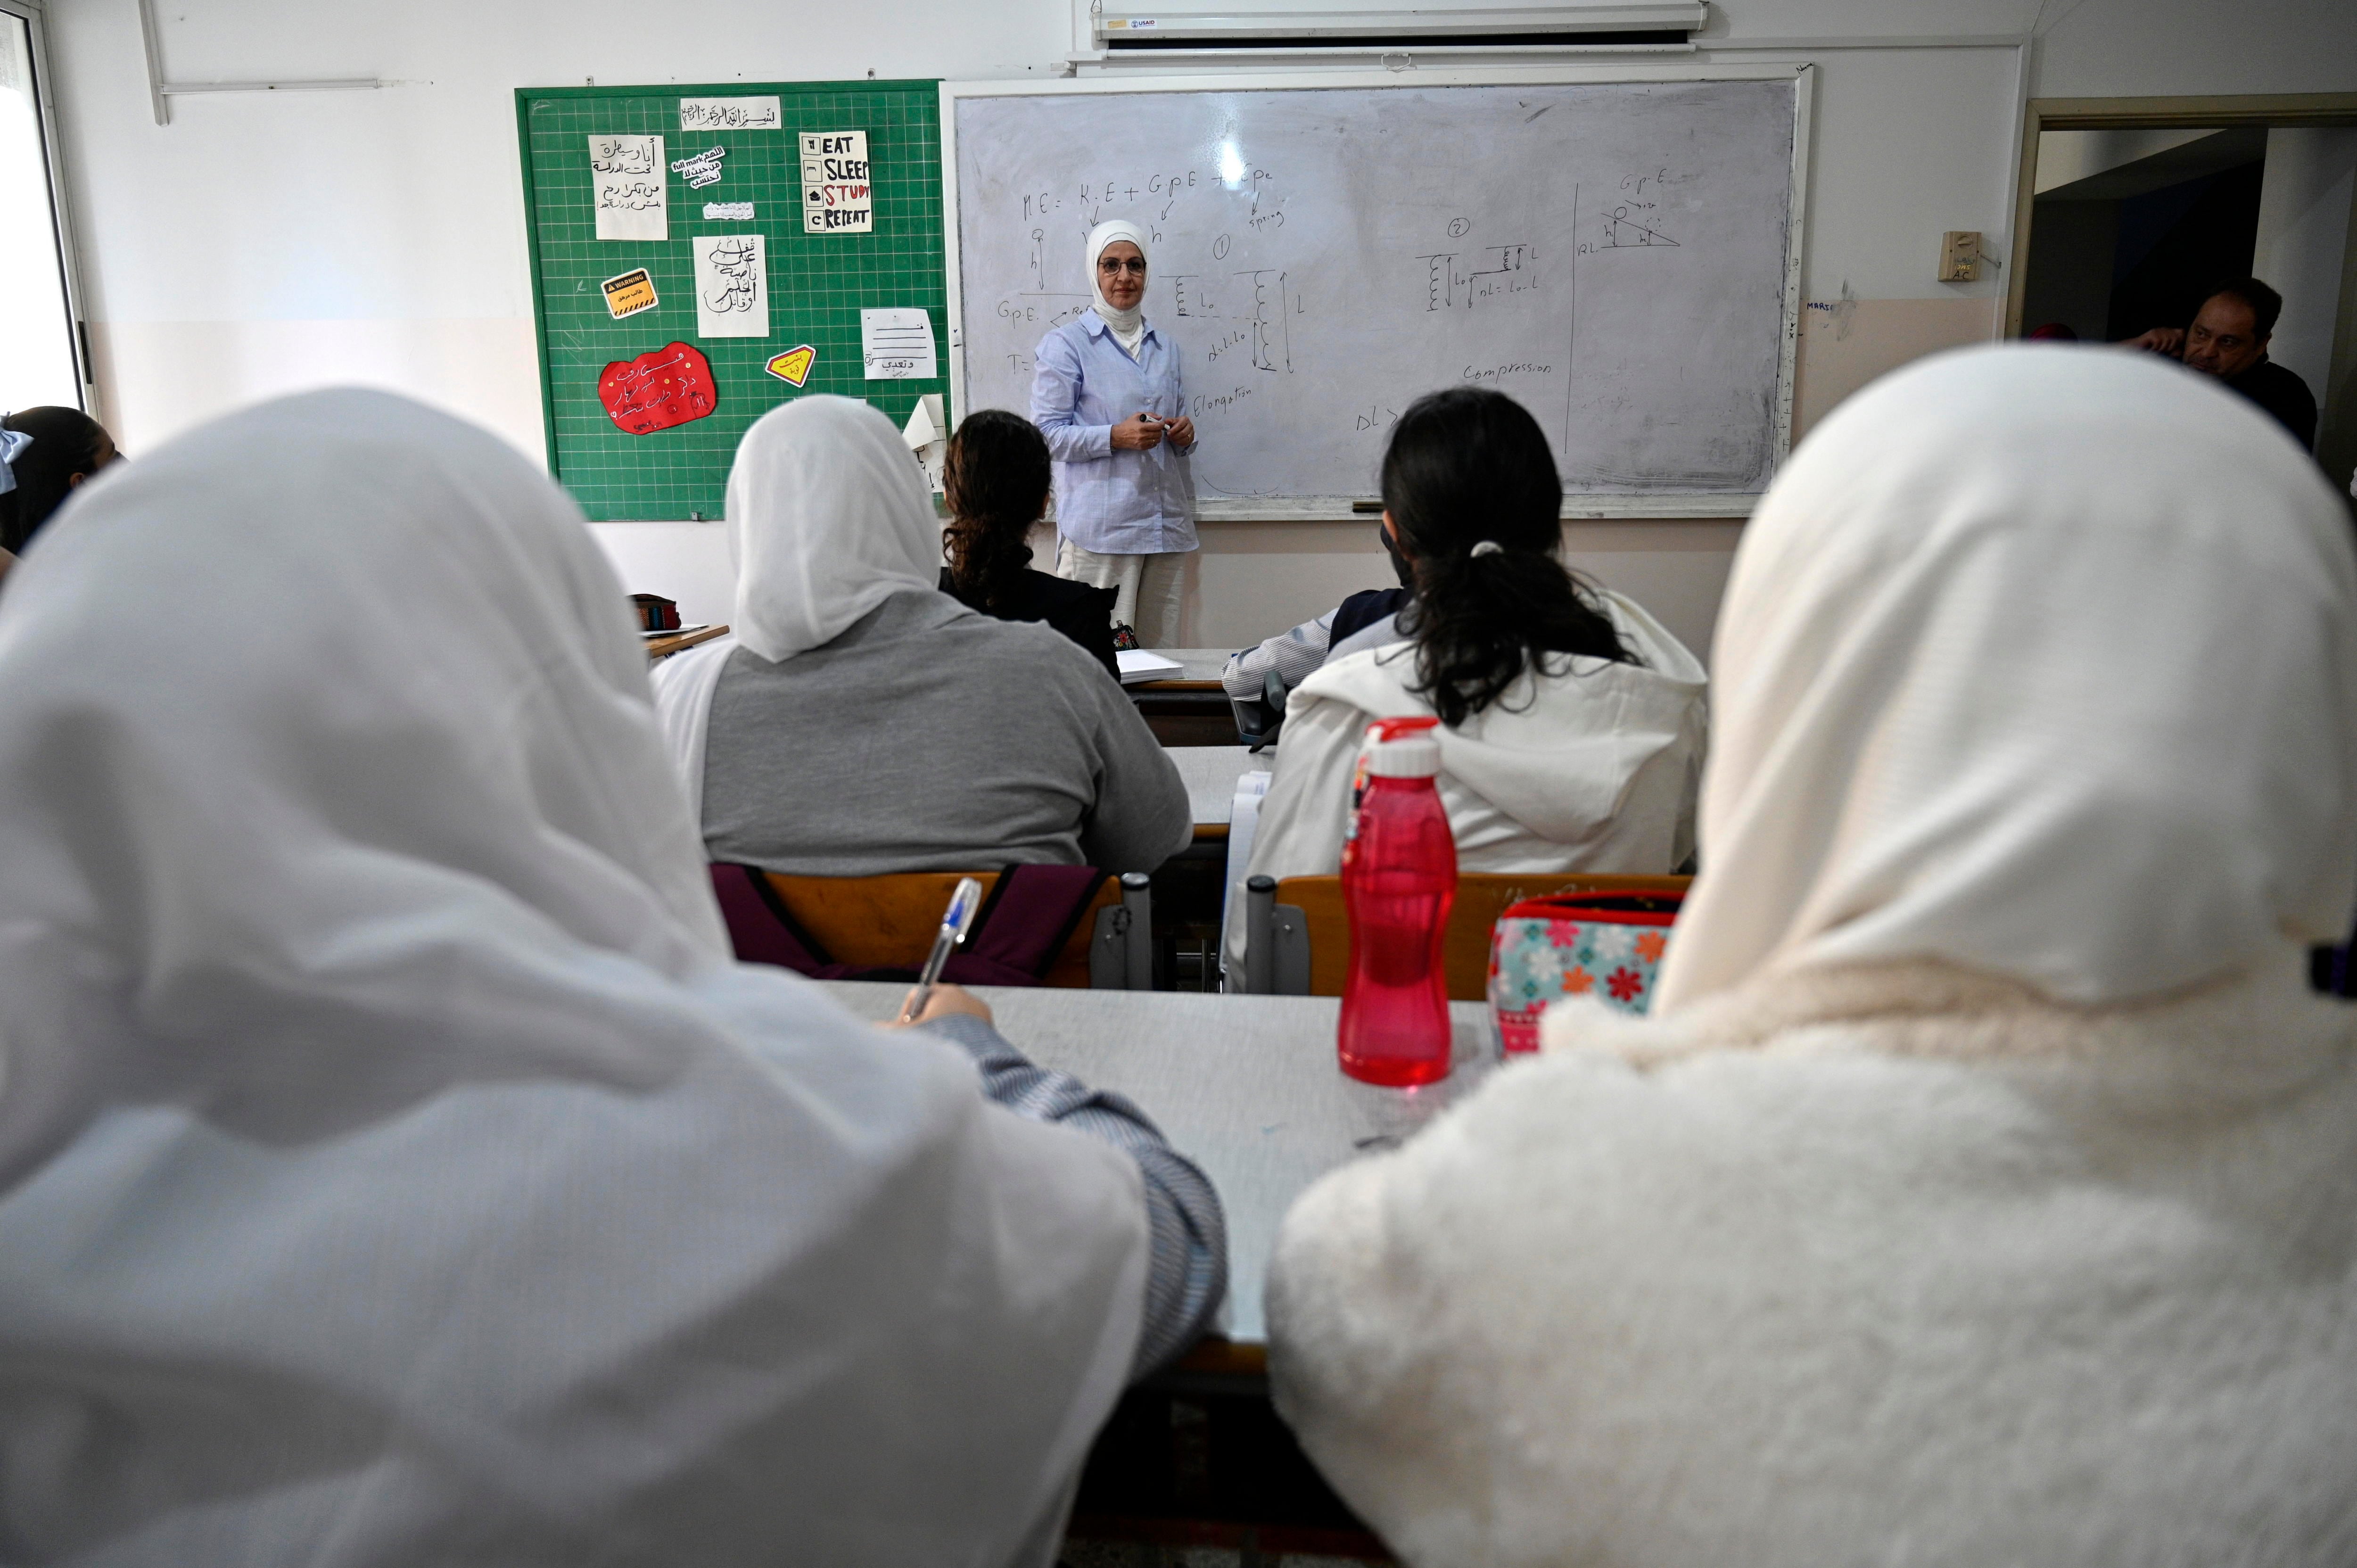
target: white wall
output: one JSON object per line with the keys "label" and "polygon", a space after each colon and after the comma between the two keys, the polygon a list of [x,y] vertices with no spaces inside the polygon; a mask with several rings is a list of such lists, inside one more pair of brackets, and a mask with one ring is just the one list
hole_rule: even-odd
{"label": "white wall", "polygon": [[2269,346],[2269,357],[2298,374],[2320,401],[2329,383],[2346,247],[2353,201],[2357,201],[2357,129],[2279,128],[2269,131],[2252,273],[2282,294],[2285,305]]}
{"label": "white wall", "polygon": [[[380,92],[183,97],[167,128],[152,124],[133,0],[65,0],[52,24],[60,118],[105,416],[135,453],[209,415],[289,388],[354,381],[400,389],[479,420],[538,457],[542,439],[511,92],[520,86],[879,77],[1002,78],[1051,75],[1071,42],[1068,0],[873,0],[855,7],[790,0],[685,0],[658,8],[610,0],[424,0],[375,7],[304,0],[221,0],[159,8],[168,70],[178,80],[378,75],[393,84]],[[2006,253],[2018,118],[2015,50],[1980,49],[1804,51],[1820,64],[1806,253],[1798,418],[1805,425],[1874,375],[1921,353],[1994,334],[2003,282],[1939,285],[1932,273],[1942,231],[1977,228]],[[1734,38],[2014,34],[2041,27],[2030,86],[2043,95],[2332,91],[2357,88],[2357,5],[2319,0],[1733,0],[1714,9],[1710,32]],[[1236,644],[1303,618],[1383,575],[1363,524],[1232,525],[1207,531],[1190,639]],[[1680,636],[1704,648],[1737,531],[1725,523],[1571,524],[1576,560],[1652,606]],[[599,529],[633,587],[669,594],[705,617],[725,607],[726,555],[717,527],[632,525]]]}

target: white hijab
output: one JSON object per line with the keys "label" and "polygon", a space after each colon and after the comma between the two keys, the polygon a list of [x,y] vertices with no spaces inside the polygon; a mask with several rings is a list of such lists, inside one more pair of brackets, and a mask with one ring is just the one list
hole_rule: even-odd
{"label": "white hijab", "polygon": [[710,704],[729,653],[740,644],[772,663],[826,644],[896,593],[937,588],[939,533],[923,478],[900,434],[885,415],[862,401],[813,394],[791,401],[759,418],[740,442],[726,489],[727,526],[737,577],[733,634],[665,660],[657,667],[654,683],[665,743],[699,820]]}
{"label": "white hijab", "polygon": [[2018,980],[2065,1002],[2093,1004],[2156,995],[2233,971],[2283,942],[2338,940],[2348,929],[2357,874],[2357,580],[2345,514],[2311,462],[2266,415],[2211,381],[2136,354],[2085,348],[2007,346],[1943,354],[1886,378],[1835,412],[1795,455],[1747,528],[1716,636],[1714,725],[1699,822],[1704,868],[1669,950],[1658,999],[1666,1013],[1769,970],[1926,956]]}
{"label": "white hijab", "polygon": [[95,481],[0,596],[0,1400],[9,1538],[26,1555],[161,1563],[290,1557],[318,1565],[404,1561],[988,1563],[1016,1556],[1070,1479],[1135,1353],[1146,1235],[1135,1167],[1109,1148],[987,1106],[962,1054],[923,1036],[881,1036],[796,978],[732,962],[678,787],[661,752],[619,589],[566,499],[495,437],[395,397],[353,391],[298,395],[214,423]]}
{"label": "white hijab", "polygon": [[1097,263],[1105,248],[1114,242],[1128,241],[1137,247],[1142,258],[1147,255],[1146,232],[1137,225],[1125,220],[1110,220],[1095,225],[1085,242],[1086,264],[1095,310],[1124,349],[1134,357],[1144,329],[1143,297],[1137,306],[1124,311],[1111,306],[1103,291]]}

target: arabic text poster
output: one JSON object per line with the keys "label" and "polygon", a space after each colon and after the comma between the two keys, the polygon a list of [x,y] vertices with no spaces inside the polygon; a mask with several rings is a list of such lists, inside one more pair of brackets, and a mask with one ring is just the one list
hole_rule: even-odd
{"label": "arabic text poster", "polygon": [[664,241],[668,239],[666,180],[663,160],[663,137],[659,135],[594,135],[587,138],[593,177],[596,236],[598,241]]}
{"label": "arabic text poster", "polygon": [[614,360],[605,366],[597,384],[599,399],[615,425],[628,435],[644,435],[708,416],[717,405],[717,391],[707,359],[691,345],[675,341],[630,360]]}
{"label": "arabic text poster", "polygon": [[680,127],[683,132],[776,130],[783,128],[780,100],[777,96],[682,98],[679,110]]}
{"label": "arabic text poster", "polygon": [[764,239],[760,233],[737,233],[695,236],[692,242],[697,292],[697,333],[700,338],[767,338],[770,333]]}
{"label": "arabic text poster", "polygon": [[803,133],[800,135],[805,227],[808,233],[872,232],[873,229],[873,197],[866,131]]}
{"label": "arabic text poster", "polygon": [[928,313],[923,307],[866,308],[861,311],[862,344],[866,379],[932,379],[939,375],[934,336]]}

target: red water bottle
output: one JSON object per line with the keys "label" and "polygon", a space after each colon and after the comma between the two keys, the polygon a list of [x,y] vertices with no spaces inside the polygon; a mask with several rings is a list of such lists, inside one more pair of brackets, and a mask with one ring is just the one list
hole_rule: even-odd
{"label": "red water bottle", "polygon": [[1458,876],[1453,836],[1434,781],[1440,763],[1437,739],[1429,734],[1437,719],[1385,721],[1371,729],[1363,767],[1365,785],[1342,854],[1341,883],[1351,933],[1351,965],[1340,1012],[1339,1053],[1343,1072],[1362,1081],[1405,1087],[1437,1081],[1450,1070],[1451,1043],[1442,948]]}

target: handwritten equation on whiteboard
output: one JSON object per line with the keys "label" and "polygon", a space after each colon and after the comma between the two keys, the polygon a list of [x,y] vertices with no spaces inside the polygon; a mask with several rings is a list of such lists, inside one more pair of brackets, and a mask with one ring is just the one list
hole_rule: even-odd
{"label": "handwritten equation on whiteboard", "polygon": [[1111,121],[1090,96],[968,96],[955,100],[961,405],[1028,407],[1038,345],[1091,305],[1086,235],[1106,218],[1139,224],[1151,262],[1144,315],[1181,363],[1186,406],[1201,439],[1189,466],[1205,500],[1367,495],[1392,424],[1416,396],[1449,385],[1491,386],[1523,404],[1547,436],[1569,492],[1757,492],[1775,468],[1779,439],[1797,91],[1791,81],[1761,81],[1332,89],[1229,88],[1138,94]]}
{"label": "handwritten equation on whiteboard", "polygon": [[663,136],[658,135],[594,135],[587,138],[593,181],[596,239],[599,241],[665,241],[667,237],[667,199],[663,156]]}
{"label": "handwritten equation on whiteboard", "polygon": [[866,132],[803,133],[800,136],[805,233],[871,232],[873,229],[873,199]]}

